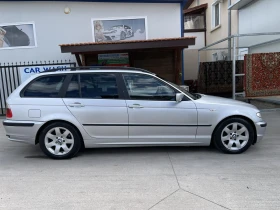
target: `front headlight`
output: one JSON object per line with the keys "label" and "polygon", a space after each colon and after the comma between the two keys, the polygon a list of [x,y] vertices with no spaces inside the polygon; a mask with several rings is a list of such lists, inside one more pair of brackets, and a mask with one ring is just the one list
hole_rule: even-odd
{"label": "front headlight", "polygon": [[256,117],[262,118],[261,113],[259,112],[255,114],[258,116]]}

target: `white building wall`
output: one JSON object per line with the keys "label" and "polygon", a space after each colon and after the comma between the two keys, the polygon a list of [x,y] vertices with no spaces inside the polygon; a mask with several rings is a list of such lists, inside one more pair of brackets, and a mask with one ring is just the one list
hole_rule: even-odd
{"label": "white building wall", "polygon": [[[280,6],[280,0],[258,0],[239,10],[239,34],[254,33],[280,32],[280,14],[279,10]],[[249,37],[239,38],[239,46],[249,46],[274,39],[280,38],[280,34],[276,36],[263,36]],[[280,42],[272,44],[254,48],[251,49],[251,53],[274,52],[280,52]]]}
{"label": "white building wall", "polygon": [[[128,16],[147,16],[148,39],[163,38],[168,38],[181,37],[181,29],[180,4],[168,4],[132,3],[112,3],[78,2],[57,2],[53,1],[47,2],[6,2],[0,2],[0,24],[20,22],[24,22],[35,21],[37,42],[38,47],[29,49],[5,49],[0,50],[0,63],[7,62],[57,60],[71,60],[75,61],[74,56],[66,53],[61,54],[59,44],[86,42],[93,42],[91,22],[91,18],[127,17]],[[71,14],[64,14],[64,8],[68,6],[71,10]]]}
{"label": "white building wall", "polygon": [[194,32],[192,33],[184,33],[184,36],[187,37],[196,37],[195,44],[196,45],[191,45],[187,48],[190,49],[199,49],[205,46],[205,32]]}
{"label": "white building wall", "polygon": [[196,37],[195,44],[196,45],[190,46],[188,48],[184,50],[184,80],[193,80],[197,79],[198,73],[198,49],[199,49],[205,46],[205,32],[195,32],[193,33],[185,33],[184,35],[185,37],[189,36]]}

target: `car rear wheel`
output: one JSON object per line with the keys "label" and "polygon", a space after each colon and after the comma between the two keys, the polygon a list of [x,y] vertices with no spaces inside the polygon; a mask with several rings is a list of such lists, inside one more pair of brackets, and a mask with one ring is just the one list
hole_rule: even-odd
{"label": "car rear wheel", "polygon": [[77,131],[72,125],[65,123],[60,122],[56,122],[49,125],[45,128],[43,130],[40,135],[39,140],[40,147],[43,152],[49,157],[55,159],[64,159],[71,158],[77,154],[81,147],[81,140],[79,135]]}
{"label": "car rear wheel", "polygon": [[214,145],[220,150],[225,153],[232,154],[237,154],[241,153],[245,151],[251,146],[254,139],[254,130],[251,124],[247,121],[241,118],[229,118],[221,123],[217,128],[213,136]]}

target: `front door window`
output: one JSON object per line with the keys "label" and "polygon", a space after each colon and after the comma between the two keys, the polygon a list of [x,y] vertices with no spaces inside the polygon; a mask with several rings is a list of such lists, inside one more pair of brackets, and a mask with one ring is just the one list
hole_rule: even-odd
{"label": "front door window", "polygon": [[175,101],[175,91],[169,86],[163,82],[151,76],[143,74],[130,74],[128,73],[123,75],[125,83],[130,99],[137,100],[146,100],[165,101]]}

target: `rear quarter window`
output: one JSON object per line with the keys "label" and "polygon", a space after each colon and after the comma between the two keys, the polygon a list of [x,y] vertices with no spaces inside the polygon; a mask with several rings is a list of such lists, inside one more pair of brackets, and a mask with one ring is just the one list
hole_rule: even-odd
{"label": "rear quarter window", "polygon": [[66,75],[49,75],[47,76],[43,76],[36,79],[30,82],[26,87],[21,93],[21,97],[28,97],[49,98],[55,98],[59,96],[59,93],[62,86],[64,82]]}

